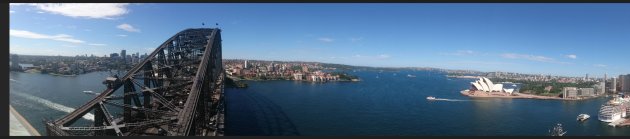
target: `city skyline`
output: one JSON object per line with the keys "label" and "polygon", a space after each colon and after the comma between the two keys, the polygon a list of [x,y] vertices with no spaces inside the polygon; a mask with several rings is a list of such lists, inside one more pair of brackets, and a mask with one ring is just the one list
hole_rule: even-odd
{"label": "city skyline", "polygon": [[[603,77],[606,72],[610,78],[629,73],[630,69],[624,52],[630,50],[624,43],[630,35],[630,28],[625,27],[630,21],[627,17],[630,13],[629,4],[345,4],[116,4],[76,5],[60,4],[46,5],[24,4],[10,4],[10,53],[33,55],[58,55],[71,56],[89,54],[101,56],[126,50],[132,52],[149,53],[173,33],[186,28],[217,27],[222,29],[224,47],[223,56],[227,59],[247,59],[293,61],[309,61],[363,66],[386,67],[428,67],[485,71],[499,71],[570,76],[585,76]],[[190,16],[176,16],[187,12]]]}

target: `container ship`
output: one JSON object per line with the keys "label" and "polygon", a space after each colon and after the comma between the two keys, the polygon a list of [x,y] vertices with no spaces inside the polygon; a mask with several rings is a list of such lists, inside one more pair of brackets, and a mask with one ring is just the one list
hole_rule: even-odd
{"label": "container ship", "polygon": [[598,119],[603,122],[613,122],[623,118],[627,116],[630,111],[630,97],[628,96],[620,95],[622,96],[617,96],[613,98],[613,99],[602,105],[599,111]]}

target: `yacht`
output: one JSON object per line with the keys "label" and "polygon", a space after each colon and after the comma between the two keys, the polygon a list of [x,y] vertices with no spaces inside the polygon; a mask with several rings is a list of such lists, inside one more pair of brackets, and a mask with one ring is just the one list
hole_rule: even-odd
{"label": "yacht", "polygon": [[588,119],[589,118],[591,117],[587,114],[580,114],[579,116],[578,114],[577,120],[580,121],[584,121]]}
{"label": "yacht", "polygon": [[427,100],[435,100],[437,98],[430,96],[429,97],[428,95]]}

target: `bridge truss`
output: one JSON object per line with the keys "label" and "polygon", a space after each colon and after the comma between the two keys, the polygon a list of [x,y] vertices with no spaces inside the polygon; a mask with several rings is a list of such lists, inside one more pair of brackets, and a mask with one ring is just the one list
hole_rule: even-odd
{"label": "bridge truss", "polygon": [[[129,70],[123,77],[109,77],[105,82],[109,87],[94,98],[67,115],[57,120],[45,122],[48,136],[137,136],[156,135],[179,136],[222,136],[224,132],[224,122],[225,108],[223,88],[224,71],[222,66],[221,43],[220,29],[206,28],[186,29],[169,38],[142,61]],[[93,121],[81,119],[89,113],[94,113]]]}

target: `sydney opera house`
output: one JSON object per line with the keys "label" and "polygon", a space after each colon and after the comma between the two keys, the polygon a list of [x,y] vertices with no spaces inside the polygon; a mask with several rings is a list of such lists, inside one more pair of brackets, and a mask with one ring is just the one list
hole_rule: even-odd
{"label": "sydney opera house", "polygon": [[471,82],[472,85],[470,91],[474,91],[493,92],[504,92],[510,94],[512,94],[514,90],[515,89],[505,89],[503,86],[503,84],[495,84],[490,80],[488,78],[482,77],[483,78],[478,78],[480,79],[474,82]]}

